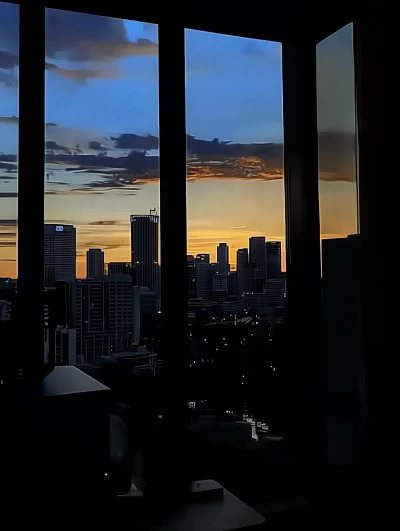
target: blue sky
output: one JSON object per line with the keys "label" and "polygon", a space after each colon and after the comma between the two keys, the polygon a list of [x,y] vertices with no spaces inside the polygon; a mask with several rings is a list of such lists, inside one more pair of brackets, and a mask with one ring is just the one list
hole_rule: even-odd
{"label": "blue sky", "polygon": [[[159,205],[158,140],[157,27],[146,23],[119,20],[58,11],[48,11],[46,42],[46,188],[45,217],[48,222],[74,223],[77,227],[78,247],[78,274],[84,274],[84,257],[87,247],[103,247],[107,261],[129,259],[129,214],[146,212]],[[208,252],[214,255],[217,242],[227,241],[231,248],[230,262],[235,265],[235,250],[247,244],[249,236],[260,235],[284,241],[283,142],[281,57],[281,44],[187,30],[186,45],[187,133],[197,138],[188,140],[188,249],[189,253]],[[15,269],[15,234],[17,174],[3,166],[17,150],[18,91],[18,22],[16,5],[0,3],[0,274],[12,273]],[[339,194],[342,212],[350,212],[348,222],[330,222],[334,233],[346,233],[353,222],[354,198],[347,190],[353,184],[351,175],[335,176],[335,167],[323,177],[336,187],[331,195]],[[329,105],[323,119],[330,126],[328,117]],[[38,180],[42,178],[39,170],[34,174]]]}

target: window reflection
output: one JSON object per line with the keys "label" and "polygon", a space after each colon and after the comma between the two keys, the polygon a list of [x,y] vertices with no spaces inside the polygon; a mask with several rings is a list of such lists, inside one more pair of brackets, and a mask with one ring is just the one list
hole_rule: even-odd
{"label": "window reflection", "polygon": [[353,43],[353,25],[349,24],[317,45],[317,83],[319,162],[319,177],[321,232],[321,239],[344,237],[358,232],[357,156],[356,145],[356,126]]}

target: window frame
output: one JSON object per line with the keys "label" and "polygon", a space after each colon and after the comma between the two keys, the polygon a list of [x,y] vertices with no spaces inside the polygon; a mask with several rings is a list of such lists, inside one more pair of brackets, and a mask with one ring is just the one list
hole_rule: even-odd
{"label": "window frame", "polygon": [[[282,42],[283,70],[284,172],[288,306],[287,320],[293,344],[291,387],[292,460],[296,463],[325,461],[324,422],[322,406],[323,376],[320,318],[314,324],[312,341],[302,333],[299,317],[307,310],[318,316],[321,304],[317,121],[316,110],[316,66],[315,57],[316,41],[278,39],[271,27],[271,36],[266,29],[263,39]],[[187,329],[187,293],[186,270],[187,238],[186,153],[185,22],[167,23],[140,7],[134,17],[159,24],[159,98],[160,174],[170,178],[160,178],[162,327],[163,337],[162,353],[165,397],[165,415],[176,423],[178,430],[184,430],[186,417],[185,374],[188,368]],[[32,177],[31,168],[44,166],[45,129],[44,125],[45,107],[45,8],[25,2],[20,5],[19,133],[18,226],[18,288],[21,312],[18,317],[19,339],[18,351],[22,353],[23,362],[29,373],[35,374],[43,361],[43,234],[45,189],[44,170],[41,187]],[[131,19],[132,15],[129,8],[112,8],[104,12],[96,9],[91,13]],[[68,10],[68,2],[48,2],[47,7]],[[179,330],[180,338],[176,339],[169,333],[171,329]],[[32,33],[32,25],[35,29],[35,39],[23,38]],[[209,32],[210,24],[205,23],[202,29]],[[301,359],[296,353],[307,352]],[[248,31],[243,36],[251,37]],[[252,37],[260,38],[259,33]]]}

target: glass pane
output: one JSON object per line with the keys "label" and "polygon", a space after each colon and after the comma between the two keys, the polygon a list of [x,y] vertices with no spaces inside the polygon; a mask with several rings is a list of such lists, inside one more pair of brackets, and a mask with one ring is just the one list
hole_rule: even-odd
{"label": "glass pane", "polygon": [[[157,212],[159,200],[158,161],[158,88],[157,27],[144,23],[49,9],[46,13],[46,73],[45,268],[45,277],[48,285],[60,282],[73,285],[76,308],[55,324],[76,330],[73,351],[69,353],[71,363],[99,365],[101,357],[129,350],[143,341],[140,331],[140,309],[132,307],[140,303],[145,326],[148,313],[154,321],[157,315],[159,292],[159,220]],[[120,307],[106,297],[126,296],[133,289],[137,295]],[[135,324],[132,328],[132,311],[137,312]]]}
{"label": "glass pane", "polygon": [[328,461],[333,464],[355,464],[357,452],[358,424],[361,417],[361,387],[360,383],[362,351],[360,329],[360,243],[358,235],[357,144],[353,40],[353,25],[349,24],[317,45],[317,80],[319,147],[319,178],[322,262],[323,316],[323,340],[325,360],[327,397],[330,408],[327,418]]}
{"label": "glass pane", "polygon": [[140,420],[148,410],[148,396],[155,397],[159,367],[152,334],[159,318],[159,216],[158,111],[158,27],[152,24],[57,10],[46,9],[46,117],[45,220],[44,235],[45,283],[49,297],[50,315],[49,350],[54,353],[56,364],[75,364],[112,388],[114,401],[112,430],[118,439],[112,438],[113,453],[128,442],[120,434],[128,430],[122,419],[138,424],[134,429],[139,432]]}
{"label": "glass pane", "polygon": [[317,45],[318,136],[319,144],[319,182],[320,198],[321,238],[341,238],[358,232],[357,156],[356,143],[356,124],[353,45],[353,27],[351,23]]}
{"label": "glass pane", "polygon": [[284,460],[287,429],[287,365],[285,357],[285,238],[281,45],[278,43],[186,30],[187,169],[188,221],[188,311],[191,354],[191,432],[202,449],[201,454],[204,458],[193,464],[192,474],[195,479],[214,478],[242,497],[254,500],[263,491],[251,492],[249,477],[268,463]]}
{"label": "glass pane", "polygon": [[17,275],[17,208],[18,174],[17,160],[18,146],[18,90],[19,38],[19,5],[0,2],[0,279],[5,277],[15,279]]}

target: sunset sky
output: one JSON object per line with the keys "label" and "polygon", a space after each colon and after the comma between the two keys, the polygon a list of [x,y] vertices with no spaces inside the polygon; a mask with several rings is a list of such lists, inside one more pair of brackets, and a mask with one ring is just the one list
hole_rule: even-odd
{"label": "sunset sky", "polygon": [[[130,260],[130,214],[147,213],[159,204],[158,139],[157,27],[145,23],[48,10],[46,41],[46,185],[45,220],[51,223],[71,223],[77,227],[78,276],[85,276],[85,252],[90,247],[102,247],[106,261]],[[187,75],[188,191],[188,254],[209,253],[214,261],[216,244],[226,241],[230,247],[230,263],[235,266],[236,248],[247,247],[250,235],[284,240],[283,142],[281,44],[186,30]],[[319,96],[321,228],[323,238],[349,234],[357,230],[356,214],[354,92],[352,68],[352,31],[350,25],[317,47]],[[18,89],[18,7],[0,2],[0,276],[16,276],[16,264]],[[32,168],[32,178],[43,179],[41,168]]]}

